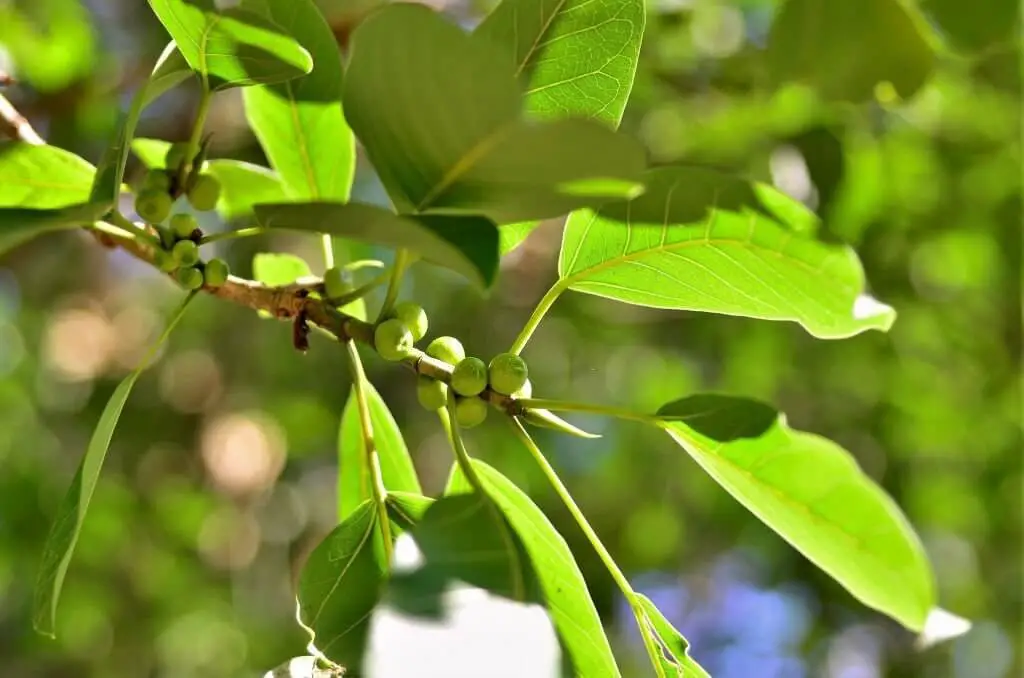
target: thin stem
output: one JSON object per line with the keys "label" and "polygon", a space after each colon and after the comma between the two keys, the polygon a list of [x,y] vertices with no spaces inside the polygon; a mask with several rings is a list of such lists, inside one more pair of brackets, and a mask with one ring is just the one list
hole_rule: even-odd
{"label": "thin stem", "polygon": [[393,547],[389,520],[386,505],[387,490],[383,481],[379,455],[375,444],[373,430],[365,388],[367,378],[355,342],[350,339],[344,342],[349,355],[353,379],[353,385],[363,438],[363,443],[367,458],[367,465],[370,476],[371,492],[378,511],[378,520],[380,524],[386,561],[391,564]]}
{"label": "thin stem", "polygon": [[575,412],[600,415],[650,424],[657,424],[659,420],[656,416],[636,412],[622,408],[603,405],[551,399],[539,399],[529,398],[527,399],[517,399],[518,403],[527,409],[542,409],[553,411]]}
{"label": "thin stem", "polygon": [[270,230],[263,227],[248,227],[240,229],[205,235],[199,241],[200,246],[214,242],[232,239],[248,237],[264,234]]}
{"label": "thin stem", "polygon": [[389,279],[389,273],[385,272],[377,276],[367,283],[337,298],[328,298],[327,301],[336,307],[344,306],[364,297]]}
{"label": "thin stem", "polygon": [[364,268],[386,268],[385,264],[382,261],[370,259],[363,259],[349,262],[342,267],[346,270],[351,271],[358,270]]}
{"label": "thin stem", "polygon": [[509,352],[515,355],[519,355],[533,334],[548,311],[561,294],[566,288],[562,283],[562,281],[558,281],[545,293],[509,350]]}
{"label": "thin stem", "polygon": [[627,579],[590,524],[553,468],[522,424],[515,418],[508,418],[517,436],[530,452],[546,477],[589,541],[629,604],[635,615],[649,656],[660,678],[665,678],[660,662],[660,656],[652,638],[648,638],[648,630],[640,616],[641,608],[635,593]]}
{"label": "thin stem", "polygon": [[325,269],[330,269],[335,267],[335,258],[333,246],[333,239],[331,235],[327,234],[322,234],[322,247],[325,265]]}
{"label": "thin stem", "polygon": [[212,99],[212,93],[204,86],[197,109],[196,117],[186,151],[185,157],[186,161],[184,164],[190,164],[194,159],[197,153],[202,139],[202,135]]}
{"label": "thin stem", "polygon": [[110,222],[119,228],[131,234],[137,239],[159,248],[163,246],[162,245],[159,238],[151,233],[141,226],[129,220],[117,210],[113,210],[109,215]]}
{"label": "thin stem", "polygon": [[410,251],[404,248],[398,250],[395,261],[391,269],[391,276],[386,296],[377,319],[378,322],[386,318],[392,309],[400,291],[401,283],[406,269],[410,263],[411,255]]}

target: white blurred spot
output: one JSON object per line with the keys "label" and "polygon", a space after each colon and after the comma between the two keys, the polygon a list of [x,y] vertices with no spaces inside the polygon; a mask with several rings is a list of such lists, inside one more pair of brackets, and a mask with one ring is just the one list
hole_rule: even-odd
{"label": "white blurred spot", "polygon": [[917,648],[922,650],[937,644],[966,634],[972,627],[971,622],[966,619],[953,614],[943,609],[937,607],[932,609],[926,620],[924,629],[918,637],[916,643]]}
{"label": "white blurred spot", "polygon": [[402,533],[395,542],[395,547],[393,557],[393,571],[397,573],[404,573],[413,571],[422,567],[425,563],[423,555],[415,541],[408,533]]}
{"label": "white blurred spot", "polygon": [[248,566],[256,557],[260,544],[260,525],[249,515],[230,508],[224,508],[213,513],[206,518],[198,535],[197,542],[198,550],[206,562],[216,568],[224,570],[239,570]]}
{"label": "white blurred spot", "polygon": [[785,145],[774,149],[769,160],[769,164],[773,183],[780,191],[805,204],[809,204],[816,201],[816,189],[811,179],[805,159],[801,152],[793,146]]}
{"label": "white blurred spot", "polygon": [[205,351],[194,350],[176,354],[165,363],[160,375],[160,393],[162,398],[177,411],[188,413],[197,413],[208,410],[215,406],[222,395],[223,387],[220,369],[215,359]]}
{"label": "white blurred spot", "polygon": [[322,669],[316,666],[316,657],[310,656],[305,656],[294,658],[274,669],[265,673],[263,678],[333,678],[336,676],[344,675],[329,669]]}
{"label": "white blurred spot", "polygon": [[113,357],[116,341],[114,329],[104,316],[97,311],[78,308],[58,312],[46,328],[43,340],[43,359],[59,379],[70,382],[90,381],[104,372]]}
{"label": "white blurred spot", "polygon": [[740,49],[744,41],[745,25],[742,13],[737,8],[716,4],[702,3],[695,8],[690,29],[694,45],[701,54],[716,58],[726,58]]}
{"label": "white blurred spot", "polygon": [[246,494],[258,492],[271,486],[284,466],[285,458],[285,446],[283,434],[275,423],[257,415],[232,414],[220,417],[208,424],[202,434],[201,448],[203,461],[212,480],[219,487],[230,494]]}
{"label": "white blurred spot", "polygon": [[861,294],[856,298],[853,309],[853,317],[859,320],[866,319],[881,315],[885,315],[893,312],[893,308],[885,304],[868,295]]}

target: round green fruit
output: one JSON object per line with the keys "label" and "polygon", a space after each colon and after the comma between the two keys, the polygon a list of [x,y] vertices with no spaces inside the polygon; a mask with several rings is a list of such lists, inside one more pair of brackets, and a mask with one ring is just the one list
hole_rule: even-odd
{"label": "round green fruit", "polygon": [[495,392],[505,395],[510,395],[521,389],[528,379],[528,369],[524,360],[517,355],[509,353],[503,353],[494,357],[489,364],[488,371],[489,384]]}
{"label": "round green fruit", "polygon": [[188,190],[187,195],[189,203],[196,209],[200,211],[209,211],[215,209],[220,196],[221,188],[221,184],[217,178],[209,174],[201,174],[196,178],[195,182]]}
{"label": "round green fruit", "polygon": [[187,150],[187,144],[181,142],[172,144],[169,148],[165,156],[165,167],[171,170],[177,170],[185,159],[185,155]]}
{"label": "round green fruit", "polygon": [[460,427],[467,428],[473,428],[483,423],[487,416],[489,407],[487,402],[482,399],[474,397],[459,398],[456,404],[455,411],[456,419]]}
{"label": "round green fruit", "polygon": [[332,267],[325,272],[323,279],[324,281],[325,293],[328,299],[336,299],[342,297],[352,291],[351,285],[345,280],[345,276],[343,270],[337,267]]}
{"label": "round green fruit", "polygon": [[171,185],[171,177],[166,170],[154,169],[147,173],[143,182],[143,188],[160,191],[165,193],[169,192]]}
{"label": "round green fruit", "polygon": [[436,338],[429,343],[426,349],[426,353],[433,358],[443,361],[454,366],[463,360],[466,356],[464,348],[459,340],[450,336],[444,336]]}
{"label": "round green fruit", "polygon": [[184,267],[178,269],[175,274],[176,278],[181,285],[187,289],[192,290],[196,290],[202,287],[204,283],[204,275],[199,269],[192,267]]}
{"label": "round green fruit", "polygon": [[447,398],[447,386],[442,382],[426,376],[420,375],[417,380],[417,397],[420,404],[428,410],[435,411],[446,406]]}
{"label": "round green fruit", "polygon": [[178,263],[170,253],[164,250],[156,250],[154,253],[154,262],[159,269],[165,272],[171,272],[178,268]]}
{"label": "round green fruit", "polygon": [[172,247],[172,255],[179,265],[186,267],[195,265],[199,260],[199,249],[195,242],[190,240],[180,240]]}
{"label": "round green fruit", "polygon": [[144,189],[136,196],[134,205],[136,213],[146,222],[155,224],[164,221],[170,213],[173,201],[166,192],[152,189]]}
{"label": "round green fruit", "polygon": [[396,318],[402,321],[410,331],[416,341],[420,340],[426,335],[428,328],[428,318],[423,308],[419,305],[410,301],[404,301],[395,305],[391,315]]}
{"label": "round green fruit", "polygon": [[467,357],[459,362],[455,367],[451,379],[451,385],[457,394],[464,396],[475,396],[482,392],[487,386],[487,367],[483,361],[475,357]]}
{"label": "round green fruit", "polygon": [[191,214],[180,213],[172,216],[169,223],[171,229],[176,238],[182,240],[189,239],[194,231],[199,228],[196,220]]}
{"label": "round green fruit", "polygon": [[203,271],[205,284],[210,287],[221,287],[226,283],[230,272],[229,266],[225,260],[219,258],[215,258],[206,263]]}
{"label": "round green fruit", "polygon": [[402,360],[410,355],[415,343],[412,335],[408,328],[398,319],[388,319],[376,326],[374,337],[374,344],[377,351],[385,360],[396,362]]}

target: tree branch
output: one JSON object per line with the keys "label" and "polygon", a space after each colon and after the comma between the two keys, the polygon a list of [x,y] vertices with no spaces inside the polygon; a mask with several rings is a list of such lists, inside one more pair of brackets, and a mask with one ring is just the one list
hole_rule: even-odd
{"label": "tree branch", "polygon": [[[34,145],[44,145],[45,141],[37,133],[26,118],[19,113],[6,97],[0,94],[0,120],[7,136]],[[0,76],[5,75],[0,72]]]}

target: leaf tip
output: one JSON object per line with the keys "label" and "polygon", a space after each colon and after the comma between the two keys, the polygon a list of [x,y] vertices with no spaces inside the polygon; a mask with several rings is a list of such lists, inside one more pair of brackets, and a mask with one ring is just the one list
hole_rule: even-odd
{"label": "leaf tip", "polygon": [[860,294],[854,301],[852,311],[854,319],[866,322],[883,332],[887,332],[892,326],[896,319],[896,312],[894,308],[882,302],[867,294]]}
{"label": "leaf tip", "polygon": [[969,620],[937,607],[930,610],[923,627],[915,643],[915,647],[921,652],[935,645],[961,636],[969,632],[973,626]]}

